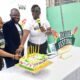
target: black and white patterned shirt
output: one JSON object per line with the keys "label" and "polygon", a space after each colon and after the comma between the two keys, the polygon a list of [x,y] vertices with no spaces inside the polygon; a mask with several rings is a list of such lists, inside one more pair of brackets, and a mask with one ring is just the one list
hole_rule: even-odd
{"label": "black and white patterned shirt", "polygon": [[4,49],[5,47],[5,42],[3,32],[4,31],[0,30],[0,49]]}
{"label": "black and white patterned shirt", "polygon": [[[0,30],[0,49],[4,49],[5,47],[5,42],[3,34],[3,32],[4,31]],[[1,56],[0,58],[0,71],[2,69],[3,65],[3,60]]]}

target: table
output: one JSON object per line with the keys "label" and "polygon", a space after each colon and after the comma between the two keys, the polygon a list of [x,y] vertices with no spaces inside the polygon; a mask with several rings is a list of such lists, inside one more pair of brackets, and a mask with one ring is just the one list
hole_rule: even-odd
{"label": "table", "polygon": [[0,71],[0,80],[80,80],[80,48],[78,47],[72,47],[72,48],[69,52],[72,56],[66,59],[64,59],[64,60],[59,58],[58,56],[50,60],[53,61],[53,64],[50,65],[38,73],[37,74],[33,74],[22,69],[17,67],[17,66],[12,67],[6,70]]}

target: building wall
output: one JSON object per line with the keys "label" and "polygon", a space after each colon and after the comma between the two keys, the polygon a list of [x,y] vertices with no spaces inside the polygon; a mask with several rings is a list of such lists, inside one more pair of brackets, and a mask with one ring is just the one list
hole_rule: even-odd
{"label": "building wall", "polygon": [[[10,11],[12,8],[16,8],[19,9],[20,13],[21,13],[21,17],[20,17],[21,21],[26,18],[26,19],[31,19],[32,18],[32,14],[31,14],[31,8],[33,4],[38,4],[41,7],[41,17],[46,18],[46,0],[2,0],[0,4],[0,15],[5,23],[7,21],[10,19],[9,13],[10,14]],[[5,4],[3,5],[3,4]],[[4,6],[5,5],[5,6]]]}
{"label": "building wall", "polygon": [[[72,3],[63,5],[60,7],[61,6],[55,6],[54,8],[54,6],[47,8],[47,16],[48,20],[50,23],[51,27],[57,31],[59,34],[62,30],[63,32],[63,28],[62,21],[64,25],[64,30],[73,30],[77,25],[78,29],[78,30],[76,34],[75,35],[75,44],[76,46],[80,46],[80,15],[79,17],[80,13],[80,3]],[[61,12],[60,8],[62,7],[62,8],[63,21],[61,16]],[[49,38],[50,43],[51,41],[52,40],[54,39],[50,38]]]}

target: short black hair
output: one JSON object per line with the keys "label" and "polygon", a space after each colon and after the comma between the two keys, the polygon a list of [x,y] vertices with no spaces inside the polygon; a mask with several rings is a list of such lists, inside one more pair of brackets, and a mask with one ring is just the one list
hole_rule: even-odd
{"label": "short black hair", "polygon": [[40,7],[36,4],[32,6],[31,11],[34,12],[34,10],[39,11],[37,12],[41,12],[41,11]]}

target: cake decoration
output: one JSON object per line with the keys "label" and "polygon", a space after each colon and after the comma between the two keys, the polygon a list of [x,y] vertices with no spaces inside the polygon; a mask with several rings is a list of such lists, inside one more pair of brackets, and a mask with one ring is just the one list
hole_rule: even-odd
{"label": "cake decoration", "polygon": [[41,46],[38,45],[36,46],[32,46],[28,47],[27,52],[27,54],[19,60],[19,64],[17,64],[18,66],[30,72],[35,73],[39,72],[40,71],[47,66],[52,63],[52,62],[48,60],[48,56],[44,54],[40,54],[39,51],[39,47]]}
{"label": "cake decoration", "polygon": [[75,40],[75,36],[74,36],[78,29],[78,27],[76,27],[71,31],[72,30],[68,30],[61,32],[60,33],[60,34],[54,30],[52,30],[52,32],[55,42],[54,40],[55,44],[54,42],[56,50],[58,52],[58,56],[59,54],[62,59],[62,55],[66,53],[71,50],[72,46],[73,45],[74,45]]}

